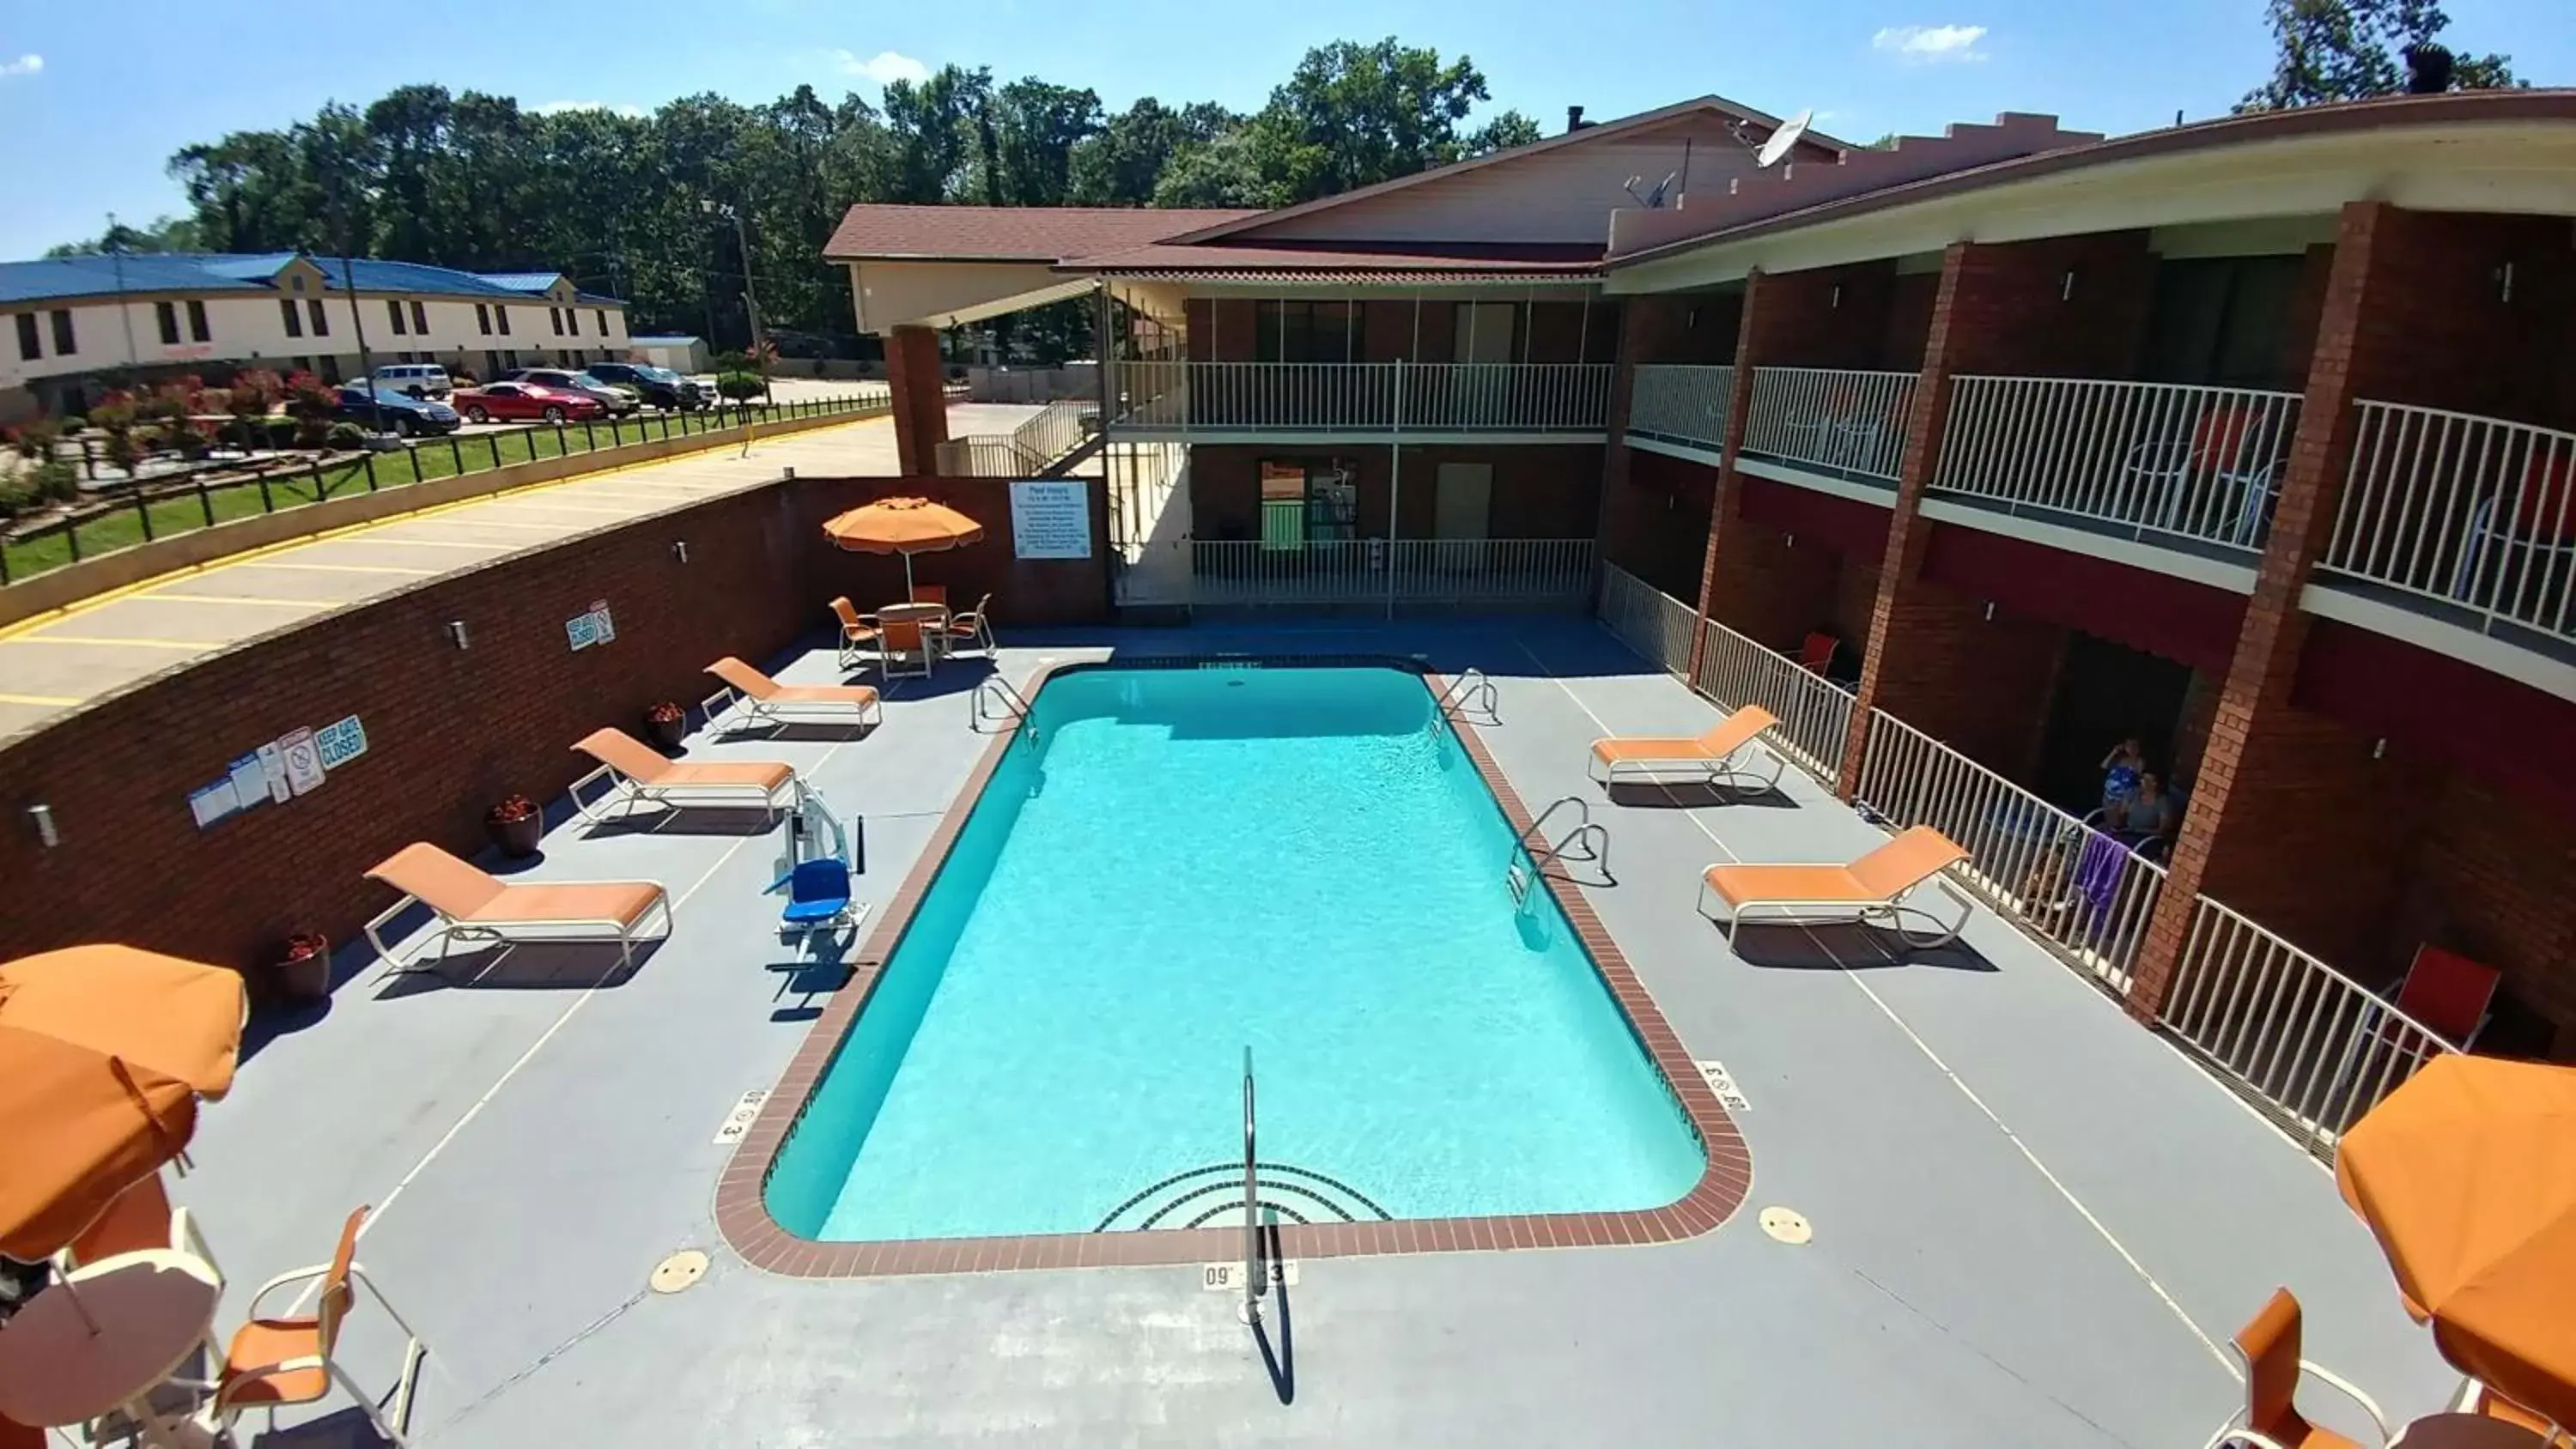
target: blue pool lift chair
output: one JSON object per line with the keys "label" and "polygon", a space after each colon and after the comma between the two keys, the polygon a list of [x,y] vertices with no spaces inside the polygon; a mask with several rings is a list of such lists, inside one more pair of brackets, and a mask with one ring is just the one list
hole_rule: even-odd
{"label": "blue pool lift chair", "polygon": [[854,945],[856,930],[869,908],[853,902],[853,871],[846,829],[811,790],[800,788],[798,801],[790,821],[787,859],[780,863],[786,867],[769,889],[787,895],[780,922],[781,938],[811,945],[818,929],[836,937],[844,927],[850,929]]}

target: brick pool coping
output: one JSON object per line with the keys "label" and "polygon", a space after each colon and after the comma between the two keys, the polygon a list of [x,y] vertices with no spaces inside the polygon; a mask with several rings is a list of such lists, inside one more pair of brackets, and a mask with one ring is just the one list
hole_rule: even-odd
{"label": "brick pool coping", "polygon": [[[1242,1229],[1171,1229],[915,1240],[822,1242],[795,1236],[773,1220],[764,1189],[784,1146],[994,774],[1019,735],[1018,719],[1001,724],[902,884],[853,958],[852,974],[813,1023],[718,1180],[714,1215],[720,1236],[751,1266],[792,1277],[831,1278],[1104,1266],[1175,1266],[1236,1259],[1243,1250]],[[1706,1167],[1691,1191],[1664,1208],[1630,1211],[1278,1225],[1274,1251],[1287,1258],[1649,1244],[1676,1241],[1714,1231],[1742,1205],[1752,1183],[1749,1149],[1682,1044],[1592,909],[1584,886],[1541,871],[1538,876],[1569,922],[1704,1149]],[[1417,660],[1400,657],[1181,655],[1116,661],[1116,668],[1335,665],[1399,667],[1416,674],[1437,700],[1450,683]],[[1467,718],[1451,706],[1442,711],[1515,829],[1525,834],[1534,821]],[[1055,672],[1086,667],[1070,663],[1039,668],[1021,688],[1032,699]]]}

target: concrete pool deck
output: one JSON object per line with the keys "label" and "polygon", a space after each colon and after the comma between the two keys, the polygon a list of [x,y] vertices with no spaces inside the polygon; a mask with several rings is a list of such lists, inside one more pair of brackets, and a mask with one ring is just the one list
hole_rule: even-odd
{"label": "concrete pool deck", "polygon": [[[230,1278],[219,1328],[237,1322],[257,1281],[324,1256],[350,1207],[376,1205],[359,1257],[430,1344],[412,1435],[427,1445],[827,1445],[957,1439],[1052,1443],[2172,1445],[2201,1443],[2242,1394],[2221,1346],[2277,1284],[2307,1305],[2307,1355],[2354,1379],[2401,1420],[2435,1410],[2455,1380],[2403,1314],[2376,1250],[2317,1164],[2055,958],[1981,910],[1958,948],[1901,955],[1864,933],[1750,929],[1739,957],[1692,908],[1699,871],[1716,860],[1844,860],[1884,837],[1794,770],[1769,803],[1604,809],[1616,882],[1587,897],[1693,1058],[1722,1061],[1749,1105],[1733,1114],[1755,1164],[1746,1208],[1713,1233],[1663,1245],[1312,1259],[1258,1342],[1193,1267],[1119,1267],[810,1282],[756,1271],[723,1248],[711,1219],[727,1113],[778,1078],[841,972],[800,968],[774,935],[776,834],[712,818],[635,831],[557,825],[529,879],[660,878],[676,898],[677,930],[621,980],[613,952],[521,950],[468,986],[398,977],[351,953],[331,1009],[258,1043],[229,1099],[206,1111],[179,1199],[196,1210]],[[1546,620],[1014,635],[1001,654],[1006,676],[1113,652],[1409,653],[1495,678],[1501,722],[1477,733],[1526,803],[1585,794],[1584,745],[1600,733],[1697,733],[1717,712],[1586,621]],[[691,758],[789,760],[866,830],[862,901],[893,896],[986,745],[967,725],[975,660],[891,689],[885,724],[866,739],[691,736]],[[389,1388],[399,1346],[382,1316],[359,1307],[344,1346],[361,1383]],[[327,1404],[260,1443],[369,1442],[356,1410]],[[713,1255],[705,1280],[668,1298],[646,1288],[654,1264],[687,1247]],[[1805,1215],[1813,1242],[1776,1243],[1754,1219],[1775,1204]],[[793,682],[835,679],[828,648],[778,671]],[[2350,1432],[2325,1394],[2309,1408]]]}

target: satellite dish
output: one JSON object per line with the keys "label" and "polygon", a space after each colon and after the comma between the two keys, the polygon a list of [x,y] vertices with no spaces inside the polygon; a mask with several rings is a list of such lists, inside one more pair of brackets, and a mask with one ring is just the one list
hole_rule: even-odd
{"label": "satellite dish", "polygon": [[1757,151],[1756,161],[1757,167],[1768,168],[1782,161],[1806,132],[1812,120],[1812,109],[1802,109],[1797,115],[1776,129]]}

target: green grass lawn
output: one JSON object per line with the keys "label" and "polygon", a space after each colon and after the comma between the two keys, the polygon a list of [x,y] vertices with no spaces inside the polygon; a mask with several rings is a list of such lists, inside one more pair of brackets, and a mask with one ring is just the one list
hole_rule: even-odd
{"label": "green grass lawn", "polygon": [[[118,549],[244,517],[289,509],[333,498],[617,446],[704,433],[730,424],[707,412],[641,416],[612,423],[577,424],[421,440],[405,451],[379,454],[271,476],[264,482],[235,482],[157,498],[138,506],[130,501],[64,529],[0,545],[7,579],[14,581]],[[758,409],[756,421],[811,414],[780,409]]]}

